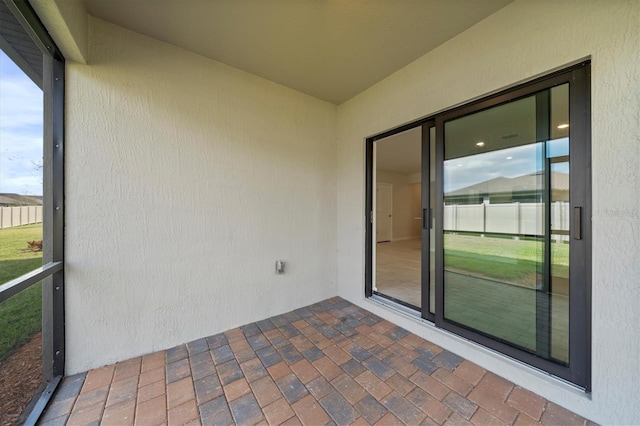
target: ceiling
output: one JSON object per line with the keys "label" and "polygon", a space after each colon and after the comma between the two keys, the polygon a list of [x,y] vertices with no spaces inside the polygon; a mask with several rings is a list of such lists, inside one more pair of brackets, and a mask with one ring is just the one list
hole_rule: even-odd
{"label": "ceiling", "polygon": [[84,0],[88,13],[134,31],[191,51],[335,104],[340,104],[376,83],[505,6],[512,0],[288,0]]}
{"label": "ceiling", "polygon": [[0,2],[0,48],[38,87],[42,89],[43,77],[43,55],[40,49],[34,42],[16,19],[10,9],[4,2]]}
{"label": "ceiling", "polygon": [[422,157],[422,128],[419,126],[400,133],[395,134],[386,138],[376,141],[376,169],[385,171],[404,174],[421,173]]}

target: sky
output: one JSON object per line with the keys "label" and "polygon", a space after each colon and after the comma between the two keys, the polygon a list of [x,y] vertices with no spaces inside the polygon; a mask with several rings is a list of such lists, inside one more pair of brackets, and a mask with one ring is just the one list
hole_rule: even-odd
{"label": "sky", "polygon": [[43,116],[43,98],[42,91],[6,56],[4,52],[0,51],[0,193],[17,193],[25,195],[42,195],[42,170],[38,166],[42,164],[43,150],[42,136],[43,132],[42,124]]}
{"label": "sky", "polygon": [[[444,193],[450,192],[499,177],[513,178],[541,171],[544,165],[544,157],[541,151],[543,143],[534,143],[525,145],[448,160],[444,161]],[[569,138],[563,138],[547,142],[548,157],[568,155]],[[558,164],[553,171],[568,173],[568,164]]]}

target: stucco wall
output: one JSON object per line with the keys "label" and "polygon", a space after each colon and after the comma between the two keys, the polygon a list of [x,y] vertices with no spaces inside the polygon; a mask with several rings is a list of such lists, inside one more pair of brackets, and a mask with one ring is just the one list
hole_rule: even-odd
{"label": "stucco wall", "polygon": [[[90,64],[67,63],[66,158],[66,276],[67,374],[169,347],[312,303],[336,295],[336,106],[96,19],[89,18]],[[288,262],[285,275],[275,275],[275,260]]]}
{"label": "stucco wall", "polygon": [[[640,380],[639,345],[640,327],[640,168],[640,112],[640,2],[616,0],[598,1],[535,1],[521,0],[513,3],[339,107],[338,181],[338,291],[340,295],[419,334],[597,422],[636,424],[640,418],[637,385]],[[587,57],[592,58],[593,271],[593,363],[591,396],[519,364],[364,299],[364,138],[497,90],[565,66]]]}

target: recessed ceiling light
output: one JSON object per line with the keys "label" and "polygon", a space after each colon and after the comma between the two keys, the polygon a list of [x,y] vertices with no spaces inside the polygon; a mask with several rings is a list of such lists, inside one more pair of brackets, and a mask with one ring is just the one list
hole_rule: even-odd
{"label": "recessed ceiling light", "polygon": [[480,141],[476,143],[476,146],[481,147],[485,145],[485,142],[481,141]]}
{"label": "recessed ceiling light", "polygon": [[456,166],[461,167],[462,167],[462,164],[459,164]]}
{"label": "recessed ceiling light", "polygon": [[564,123],[559,125],[556,127],[559,129],[565,129],[569,127],[569,124]]}
{"label": "recessed ceiling light", "polygon": [[506,157],[507,160],[509,160],[513,158],[514,157],[508,156],[510,157]]}

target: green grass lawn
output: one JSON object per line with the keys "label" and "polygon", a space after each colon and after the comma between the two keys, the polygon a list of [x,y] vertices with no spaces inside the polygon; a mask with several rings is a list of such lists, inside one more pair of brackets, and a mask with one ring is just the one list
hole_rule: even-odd
{"label": "green grass lawn", "polygon": [[[537,271],[542,267],[543,253],[543,242],[530,239],[520,239],[492,237],[482,237],[474,235],[454,234],[445,234],[445,268],[449,270],[529,287],[535,287]],[[569,244],[552,243],[552,256],[553,276],[568,278],[569,250]]]}
{"label": "green grass lawn", "polygon": [[[41,329],[41,306],[42,302],[41,285],[40,283],[23,291],[0,304],[0,362],[13,350],[26,342]],[[0,285],[27,273],[42,265],[42,252],[32,252],[28,251],[27,241],[42,239],[42,224],[3,229],[0,229]]]}

